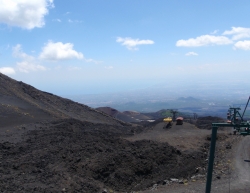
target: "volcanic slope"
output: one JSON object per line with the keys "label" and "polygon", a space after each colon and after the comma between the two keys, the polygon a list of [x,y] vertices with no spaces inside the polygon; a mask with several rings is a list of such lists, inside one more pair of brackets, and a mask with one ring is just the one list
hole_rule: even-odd
{"label": "volcanic slope", "polygon": [[100,108],[96,108],[96,110],[101,111],[113,117],[122,121],[127,122],[133,123],[140,122],[142,120],[148,120],[152,118],[150,117],[148,117],[138,112],[128,111],[121,112],[115,109],[108,107],[98,107]]}
{"label": "volcanic slope", "polygon": [[2,192],[85,192],[90,193],[103,192],[104,187],[109,192],[130,192],[136,190],[144,190],[156,183],[164,183],[164,180],[171,178],[188,178],[195,174],[195,169],[202,166],[205,158],[200,150],[185,152],[174,147],[165,142],[160,142],[149,140],[130,141],[123,138],[141,133],[144,127],[132,126],[81,104],[38,90],[31,86],[14,80],[0,73],[0,102],[1,106],[0,117],[0,186]]}
{"label": "volcanic slope", "polygon": [[20,124],[29,123],[45,120],[54,120],[60,118],[72,118],[77,119],[83,121],[88,121],[94,123],[102,123],[116,125],[124,125],[125,123],[114,118],[102,112],[100,112],[85,105],[74,102],[68,99],[63,98],[46,92],[41,91],[27,84],[12,79],[0,73],[0,122],[2,126],[11,126]]}

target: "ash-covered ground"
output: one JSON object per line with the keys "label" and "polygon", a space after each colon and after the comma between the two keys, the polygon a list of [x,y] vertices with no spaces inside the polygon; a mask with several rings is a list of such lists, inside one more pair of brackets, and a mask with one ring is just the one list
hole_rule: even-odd
{"label": "ash-covered ground", "polygon": [[[142,131],[142,127],[123,127],[100,124],[96,124],[69,119],[50,122],[25,125],[20,128],[16,127],[16,132],[22,132],[24,133],[20,136],[6,132],[9,137],[9,142],[2,138],[0,143],[1,155],[0,172],[1,170],[0,183],[1,191],[6,192],[93,192],[102,192],[104,189],[123,192],[146,189],[157,183],[160,184],[166,180],[172,178],[189,178],[195,174],[197,167],[204,166],[204,154],[200,151],[196,151],[185,153],[168,144],[167,142],[163,143],[150,140],[143,140],[131,142],[122,138]],[[14,128],[13,130],[8,132],[14,132]],[[28,130],[24,132],[20,130]]]}

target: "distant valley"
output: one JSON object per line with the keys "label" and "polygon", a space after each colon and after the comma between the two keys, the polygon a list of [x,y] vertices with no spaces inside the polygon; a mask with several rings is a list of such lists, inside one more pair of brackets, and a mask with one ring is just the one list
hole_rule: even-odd
{"label": "distant valley", "polygon": [[[118,93],[99,94],[91,95],[78,95],[74,96],[70,95],[66,96],[66,97],[78,102],[85,104],[93,108],[104,107],[110,107],[118,110],[119,111],[135,111],[143,113],[156,112],[162,109],[177,109],[181,112],[190,114],[190,117],[194,112],[200,116],[216,116],[225,118],[227,111],[230,106],[239,107],[244,110],[250,92],[246,89],[249,85],[247,83],[237,85],[236,89],[230,89],[227,87],[220,87],[221,84],[207,84],[205,87],[204,84],[196,85],[188,85],[182,88],[175,89],[173,86],[157,86],[144,89]],[[249,106],[245,116],[250,118]]]}

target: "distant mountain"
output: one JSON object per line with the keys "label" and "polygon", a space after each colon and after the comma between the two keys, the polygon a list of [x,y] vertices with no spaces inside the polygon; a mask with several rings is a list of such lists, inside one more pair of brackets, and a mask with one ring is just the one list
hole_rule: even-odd
{"label": "distant mountain", "polygon": [[10,78],[0,73],[0,121],[1,125],[8,126],[28,123],[45,120],[51,120],[65,118],[72,118],[77,119],[82,121],[86,121],[94,123],[103,123],[113,125],[121,125],[125,124],[125,123],[110,116],[87,106],[73,101],[68,99],[57,96],[50,93],[44,92],[37,89],[31,86],[20,81],[20,82]]}

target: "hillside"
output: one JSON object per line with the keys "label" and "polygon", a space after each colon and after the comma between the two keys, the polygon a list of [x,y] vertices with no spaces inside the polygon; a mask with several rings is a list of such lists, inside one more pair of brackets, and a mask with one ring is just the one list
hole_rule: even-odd
{"label": "hillside", "polygon": [[[111,108],[98,109],[105,112],[100,112],[89,107],[49,93],[41,91],[25,83],[16,81],[0,73],[0,160],[0,186],[2,192],[75,192],[98,193],[119,193],[150,190],[154,188],[165,188],[164,192],[177,192],[170,189],[175,188],[191,188],[203,183],[206,170],[208,150],[208,136],[211,132],[205,129],[200,129],[191,124],[186,122],[182,125],[174,125],[171,129],[167,129],[161,118],[154,122],[140,126],[125,123],[119,120],[119,114],[126,117],[138,117],[145,118],[150,116],[131,111],[121,113]],[[239,136],[229,136],[227,131],[219,131],[218,151],[222,152],[216,158],[216,178],[228,179],[225,174],[229,167],[225,163],[231,156],[231,147],[241,139]],[[159,111],[156,115],[161,117],[163,111]],[[198,182],[192,185],[194,179]]]}
{"label": "hillside", "polygon": [[95,123],[101,123],[119,125],[123,125],[124,123],[105,114],[82,104],[74,102],[68,99],[63,98],[46,92],[41,91],[27,84],[12,79],[0,73],[0,121],[2,125],[15,125],[25,123],[29,123],[44,120],[52,120],[60,118],[72,118],[77,119],[83,121],[87,121]]}
{"label": "hillside", "polygon": [[133,122],[137,122],[140,120],[137,120],[131,116],[129,116],[115,109],[108,107],[98,107],[100,108],[96,108],[96,110],[100,111],[106,114],[122,121],[129,123]]}
{"label": "hillside", "polygon": [[134,123],[139,122],[145,120],[149,120],[152,118],[141,113],[133,111],[127,111],[121,112],[113,108],[109,107],[99,107],[95,109],[97,110],[106,113],[106,114],[116,118],[125,122]]}

